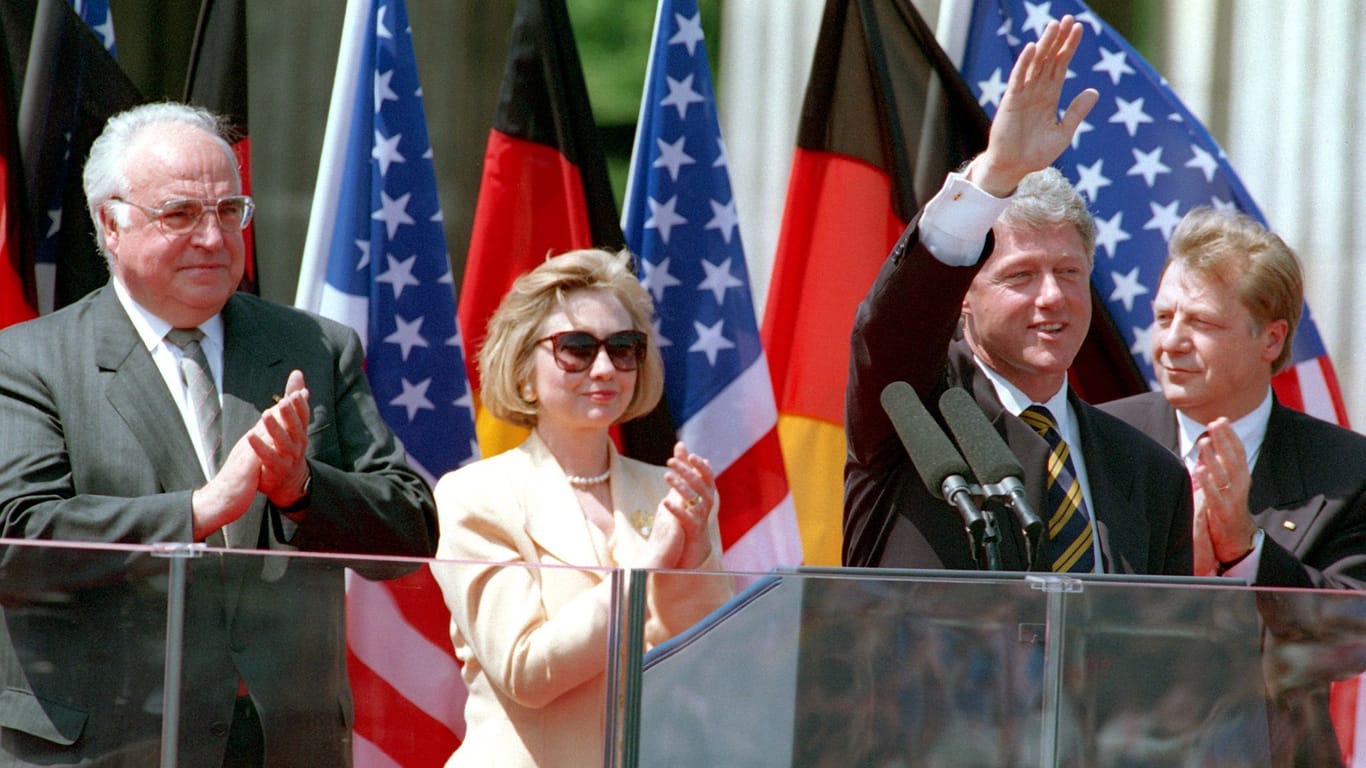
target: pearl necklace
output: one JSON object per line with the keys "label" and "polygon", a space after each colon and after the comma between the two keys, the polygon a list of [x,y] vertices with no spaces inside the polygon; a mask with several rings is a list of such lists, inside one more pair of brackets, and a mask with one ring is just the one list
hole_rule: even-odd
{"label": "pearl necklace", "polygon": [[566,478],[569,483],[576,488],[585,489],[605,482],[609,479],[610,473],[610,466],[609,469],[597,475],[587,477],[574,475],[566,474]]}

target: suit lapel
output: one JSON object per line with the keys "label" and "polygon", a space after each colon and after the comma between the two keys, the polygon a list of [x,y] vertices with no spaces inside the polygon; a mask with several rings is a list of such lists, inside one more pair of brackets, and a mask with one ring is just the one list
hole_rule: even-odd
{"label": "suit lapel", "polygon": [[96,310],[91,314],[96,326],[91,331],[97,339],[95,359],[108,401],[140,442],[163,489],[167,491],[186,490],[199,487],[206,481],[193,444],[166,383],[111,287],[106,285],[95,298]]}
{"label": "suit lapel", "polygon": [[[223,414],[225,455],[258,421],[262,412],[272,404],[275,396],[281,395],[289,372],[284,370],[278,340],[270,338],[262,329],[248,302],[239,295],[234,295],[223,310],[224,329]],[[264,503],[258,501],[250,506],[247,512],[225,529],[228,546],[235,548],[254,548],[258,546],[264,512]]]}
{"label": "suit lapel", "polygon": [[562,562],[576,566],[601,565],[598,554],[593,545],[584,515],[580,512],[577,500],[557,462],[533,430],[523,445],[530,463],[528,505],[526,510],[527,532],[536,544]]}
{"label": "suit lapel", "polygon": [[1304,534],[1312,528],[1312,522],[1325,506],[1326,500],[1322,494],[1313,495],[1305,485],[1299,442],[1295,427],[1288,410],[1274,399],[1265,437],[1252,474],[1249,503],[1258,524],[1284,548],[1297,554],[1304,542]]}
{"label": "suit lapel", "polygon": [[1102,553],[1106,557],[1105,572],[1144,572],[1148,569],[1146,542],[1151,534],[1146,528],[1148,517],[1144,510],[1133,508],[1135,473],[1127,466],[1124,452],[1108,445],[1098,433],[1090,406],[1080,401],[1074,392],[1069,391],[1068,398],[1077,420],[1091,496],[1094,531],[1100,540]]}

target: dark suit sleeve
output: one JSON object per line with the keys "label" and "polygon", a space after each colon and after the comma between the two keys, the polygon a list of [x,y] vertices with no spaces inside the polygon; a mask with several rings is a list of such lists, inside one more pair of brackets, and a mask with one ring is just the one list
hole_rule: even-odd
{"label": "dark suit sleeve", "polygon": [[1266,533],[1255,583],[1259,586],[1307,588],[1366,589],[1366,436],[1275,403],[1256,467],[1249,499],[1257,521]]}
{"label": "dark suit sleeve", "polygon": [[[948,347],[957,327],[962,299],[978,269],[974,267],[951,267],[937,260],[919,241],[918,218],[908,226],[883,266],[866,298],[858,306],[851,337],[850,371],[847,385],[845,418],[848,453],[845,470],[844,529],[843,562],[847,565],[877,565],[883,535],[894,510],[896,494],[886,486],[919,481],[881,405],[881,392],[889,382],[906,381],[927,400],[943,389]],[[989,236],[980,263],[990,252],[993,241]]]}
{"label": "dark suit sleeve", "polygon": [[[92,412],[86,403],[66,409],[67,402],[97,397],[96,406],[111,410],[98,381],[77,379],[61,368],[60,356],[87,361],[88,340],[73,338],[55,346],[47,337],[28,328],[10,328],[0,344],[0,536],[8,539],[142,544],[191,541],[191,484],[170,488],[145,471],[124,471],[102,483],[103,465],[121,462],[148,463],[141,444]],[[61,590],[135,577],[142,566],[156,571],[156,563],[112,553],[104,558],[66,548],[58,549],[17,545],[0,548],[6,592]],[[94,455],[102,466],[77,466],[78,458]]]}
{"label": "dark suit sleeve", "polygon": [[436,516],[431,492],[423,478],[407,465],[404,447],[382,419],[362,367],[362,347],[356,334],[348,328],[326,324],[329,343],[336,350],[330,387],[310,387],[312,401],[315,419],[310,425],[310,467],[312,474],[309,503],[289,543],[304,550],[399,556],[428,557],[434,554],[437,538]]}

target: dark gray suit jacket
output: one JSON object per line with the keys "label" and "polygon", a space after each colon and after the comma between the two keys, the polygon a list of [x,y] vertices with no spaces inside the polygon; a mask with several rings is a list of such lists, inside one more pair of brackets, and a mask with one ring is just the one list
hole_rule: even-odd
{"label": "dark gray suit jacket", "polygon": [[[1362,589],[1366,584],[1366,437],[1273,402],[1265,437],[1252,473],[1249,505],[1258,524],[1266,533],[1254,585],[1268,587]],[[1267,630],[1264,636],[1268,691],[1274,703],[1270,719],[1274,766],[1319,767],[1342,765],[1329,711],[1329,682],[1362,672],[1355,653],[1343,652],[1360,644],[1354,637],[1339,636],[1359,625],[1358,609],[1347,606],[1352,618],[1339,624],[1331,617],[1341,601],[1334,597],[1284,591],[1265,591],[1257,594],[1258,609]],[[1158,391],[1110,402],[1100,407],[1136,426],[1175,453],[1180,449],[1176,411]]]}
{"label": "dark gray suit jacket", "polygon": [[[1366,436],[1288,408],[1274,400],[1265,437],[1252,476],[1248,503],[1258,524],[1267,534],[1255,582],[1258,586],[1357,589],[1366,588]],[[1175,410],[1158,391],[1106,403],[1101,409],[1127,421],[1176,453],[1180,441]]]}
{"label": "dark gray suit jacket", "polygon": [[[1044,508],[1047,444],[1034,430],[1002,407],[988,379],[979,372],[965,343],[955,338],[962,299],[978,269],[943,265],[919,243],[917,224],[912,222],[891,254],[856,315],[852,337],[850,378],[846,394],[846,425],[849,452],[845,468],[844,565],[965,569],[978,568],[956,510],[928,493],[880,404],[880,392],[890,381],[909,381],[932,413],[937,411],[938,396],[949,387],[963,387],[971,394],[1022,463],[1028,501],[1037,510]],[[1095,526],[1107,572],[1186,575],[1192,571],[1191,502],[1188,477],[1181,463],[1142,433],[1068,394],[1077,418],[1092,496]],[[1001,531],[1001,560],[1005,570],[1028,570],[1025,541],[1009,510],[990,500]],[[994,245],[989,238],[982,261]]]}
{"label": "dark gray suit jacket", "polygon": [[[205,482],[191,441],[165,383],[109,285],[64,310],[0,332],[0,534],[12,539],[143,544],[191,541],[191,492]],[[160,728],[166,621],[166,559],[95,551],[77,552],[11,545],[0,548],[0,630],[0,765],[70,764],[127,754],[126,765],[155,758]],[[240,293],[224,307],[223,414],[226,446],[232,446],[281,392],[291,369],[303,370],[310,393],[311,503],[296,530],[261,497],[227,532],[232,547],[426,557],[435,552],[436,524],[430,489],[404,462],[404,451],[379,414],[362,369],[362,351],[357,336],[345,326]],[[220,765],[239,680],[247,684],[263,723],[267,765],[350,765],[351,699],[346,681],[343,562],[211,555],[189,560],[178,765]],[[391,576],[411,567],[350,563],[371,577]]]}

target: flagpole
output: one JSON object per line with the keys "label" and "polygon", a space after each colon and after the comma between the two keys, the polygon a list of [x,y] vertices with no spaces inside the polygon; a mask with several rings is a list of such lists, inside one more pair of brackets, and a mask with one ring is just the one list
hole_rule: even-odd
{"label": "flagpole", "polygon": [[972,6],[971,1],[965,2],[961,0],[941,0],[935,34],[937,40],[955,66],[961,70],[971,20]]}
{"label": "flagpole", "polygon": [[[633,143],[632,158],[638,157],[641,152],[648,151],[642,144],[646,139],[640,127],[646,124],[649,110],[648,95],[650,91],[651,64],[656,61],[656,52],[662,15],[664,11],[664,1],[656,3],[656,15],[651,34],[651,42],[647,62],[647,68],[637,123],[637,129]],[[632,199],[634,185],[638,182],[636,171],[636,165],[633,161],[629,167],[623,200],[628,201]],[[621,225],[624,231],[628,226],[628,219],[631,213],[630,205],[623,205],[621,216]]]}
{"label": "flagpole", "polygon": [[348,0],[341,37],[337,73],[332,91],[328,119],[319,164],[319,169],[297,284],[295,306],[315,312],[320,309],[332,229],[328,222],[334,221],[341,188],[341,177],[344,166],[343,156],[354,109],[353,95],[359,76],[359,63],[371,0]]}

